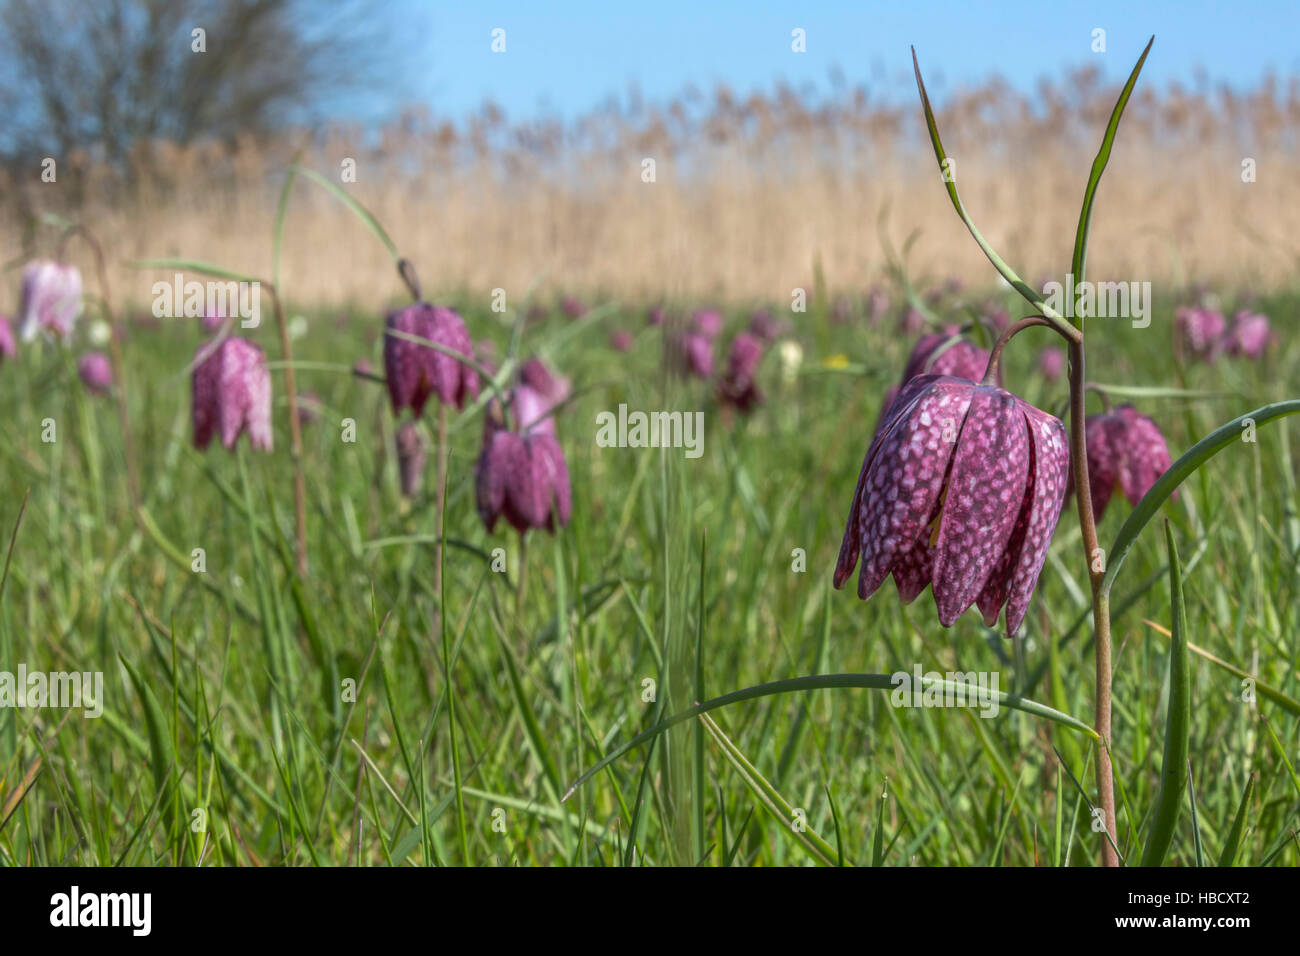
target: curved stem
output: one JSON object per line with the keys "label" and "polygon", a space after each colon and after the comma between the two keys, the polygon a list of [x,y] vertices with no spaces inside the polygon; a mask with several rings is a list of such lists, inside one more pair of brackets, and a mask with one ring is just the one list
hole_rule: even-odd
{"label": "curved stem", "polygon": [[1012,323],[994,343],[984,377],[981,384],[988,385],[996,383],[1002,353],[1007,343],[1016,335],[1025,329],[1037,326],[1049,327],[1058,332],[1072,348],[1076,343],[1081,346],[1082,338],[1076,329],[1074,335],[1069,334],[1066,330],[1043,315],[1031,315]]}
{"label": "curved stem", "polygon": [[421,287],[413,265],[407,258],[400,258],[397,263],[397,268],[400,276],[410,292],[414,301],[418,302],[422,301]]}
{"label": "curved stem", "polygon": [[1098,395],[1102,402],[1103,410],[1106,414],[1112,410],[1112,405],[1109,394],[1104,388],[1092,383],[1086,383],[1085,389]]}
{"label": "curved stem", "polygon": [[1104,866],[1119,866],[1115,845],[1117,836],[1113,772],[1110,757],[1111,715],[1111,647],[1109,594],[1102,584],[1105,572],[1105,556],[1099,546],[1088,478],[1085,414],[1086,395],[1084,349],[1081,336],[1078,341],[1071,342],[1069,351],[1070,409],[1070,453],[1078,515],[1092,590],[1096,681],[1095,700],[1095,729],[1100,740],[1097,764],[1099,799],[1109,837],[1102,845],[1102,862]]}

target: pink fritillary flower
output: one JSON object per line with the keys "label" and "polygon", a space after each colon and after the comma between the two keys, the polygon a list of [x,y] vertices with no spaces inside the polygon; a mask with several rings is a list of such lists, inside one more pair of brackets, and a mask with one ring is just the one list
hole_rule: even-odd
{"label": "pink fritillary flower", "polygon": [[519,368],[518,375],[520,383],[532,389],[548,403],[548,407],[562,402],[568,398],[571,393],[571,382],[547,366],[541,359],[534,357],[524,362]]}
{"label": "pink fritillary flower", "polygon": [[921,311],[908,304],[900,314],[898,322],[898,332],[909,337],[914,336],[921,332],[925,326],[925,318]]}
{"label": "pink fritillary flower", "polygon": [[773,316],[771,312],[765,309],[761,309],[756,311],[751,315],[748,330],[752,335],[764,343],[772,343],[785,333],[785,327],[783,323]]}
{"label": "pink fritillary flower", "polygon": [[873,435],[878,434],[888,420],[892,405],[899,391],[908,382],[921,374],[935,374],[948,375],[973,381],[981,381],[990,357],[988,352],[967,339],[955,338],[959,332],[959,327],[950,325],[941,332],[923,335],[914,346],[899,384],[890,389],[882,406]]}
{"label": "pink fritillary flower", "polygon": [[1049,347],[1042,350],[1038,357],[1038,371],[1049,382],[1059,381],[1065,372],[1065,358],[1063,352],[1059,349]]}
{"label": "pink fritillary flower", "polygon": [[610,347],[616,351],[625,352],[631,350],[634,340],[632,334],[628,331],[623,329],[617,329],[612,332],[610,336]]}
{"label": "pink fritillary flower", "polygon": [[537,432],[555,436],[555,418],[552,412],[554,404],[536,390],[525,384],[519,384],[512,390],[510,398],[510,408],[514,423],[518,431],[525,434]]}
{"label": "pink fritillary flower", "polygon": [[49,260],[37,260],[27,265],[23,271],[19,336],[24,341],[32,341],[39,332],[45,332],[64,339],[70,336],[82,311],[82,282],[80,272],[73,266]]}
{"label": "pink fritillary flower", "polygon": [[226,321],[226,317],[221,315],[215,311],[209,310],[204,314],[200,320],[202,329],[205,334],[212,335],[219,331]]}
{"label": "pink fritillary flower", "polygon": [[427,460],[427,450],[418,426],[414,420],[406,420],[398,429],[396,435],[396,446],[400,485],[403,496],[413,498],[419,493]]}
{"label": "pink fritillary flower", "polygon": [[1212,362],[1217,356],[1226,325],[1223,315],[1216,310],[1198,307],[1179,307],[1175,314],[1177,332],[1191,355]]}
{"label": "pink fritillary flower", "polygon": [[7,317],[0,315],[0,359],[12,359],[16,357],[16,345],[10,321]]}
{"label": "pink fritillary flower", "polygon": [[657,305],[650,308],[647,313],[647,324],[651,326],[663,326],[665,318],[665,309],[661,306]]}
{"label": "pink fritillary flower", "polygon": [[1231,326],[1223,339],[1222,348],[1229,356],[1259,359],[1275,338],[1267,316],[1243,310],[1235,314]]}
{"label": "pink fritillary flower", "polygon": [[550,531],[569,522],[572,505],[570,480],[563,452],[553,432],[537,429],[518,432],[505,429],[499,407],[494,400],[485,419],[484,439],[476,470],[476,494],[477,510],[488,531],[492,532],[501,516],[521,534],[532,528],[545,528]]}
{"label": "pink fritillary flower", "polygon": [[84,386],[93,394],[100,395],[105,394],[111,389],[113,382],[112,366],[108,356],[99,352],[91,352],[81,357],[78,362],[78,375]]}
{"label": "pink fritillary flower", "polygon": [[950,626],[973,604],[977,604],[987,625],[994,626],[1004,606],[1007,636],[1017,633],[1043,565],[1065,493],[1069,455],[1066,432],[1063,423],[999,387],[942,375],[921,375],[903,385],[884,429],[871,443],[860,474],[835,571],[834,585],[841,588],[861,559],[857,593],[865,601],[891,572],[903,603],[912,602],[929,584],[942,626]]}
{"label": "pink fritillary flower", "polygon": [[878,326],[890,308],[890,298],[887,292],[881,288],[877,287],[870,290],[867,297],[867,318],[871,326]]}
{"label": "pink fritillary flower", "polygon": [[723,326],[723,318],[720,312],[712,309],[695,311],[690,324],[690,332],[703,337],[711,341],[720,334]]}
{"label": "pink fritillary flower", "polygon": [[561,303],[561,309],[566,316],[572,319],[577,319],[583,317],[588,311],[587,307],[579,298],[572,296],[565,296]]}
{"label": "pink fritillary flower", "polygon": [[[387,382],[394,413],[409,407],[416,417],[420,416],[429,397],[436,394],[443,403],[463,408],[467,400],[478,398],[480,381],[474,369],[448,354],[409,339],[387,334],[384,343],[384,357]],[[473,346],[463,320],[451,309],[419,303],[389,314],[386,324],[388,332],[399,332],[425,339],[469,358],[474,359]]]}
{"label": "pink fritillary flower", "polygon": [[763,343],[757,337],[746,332],[741,332],[732,340],[726,373],[718,386],[718,396],[723,402],[734,406],[747,413],[763,401],[763,396],[755,381],[755,375],[764,351]]}
{"label": "pink fritillary flower", "polygon": [[232,449],[241,433],[247,431],[251,446],[268,451],[272,450],[271,407],[271,379],[262,350],[247,339],[229,337],[217,343],[206,343],[197,349],[192,379],[192,409],[195,447],[202,450],[208,446],[214,434],[219,434],[223,447]]}
{"label": "pink fritillary flower", "polygon": [[713,347],[711,338],[694,332],[684,334],[679,341],[682,362],[687,372],[697,377],[706,379],[712,376],[713,370]]}
{"label": "pink fritillary flower", "polygon": [[[1153,419],[1140,413],[1130,404],[1123,404],[1113,411],[1091,416],[1086,419],[1086,440],[1090,490],[1095,521],[1100,521],[1116,487],[1120,489],[1134,507],[1171,465],[1171,457],[1163,435]],[[1071,474],[1068,490],[1073,490],[1073,478]]]}

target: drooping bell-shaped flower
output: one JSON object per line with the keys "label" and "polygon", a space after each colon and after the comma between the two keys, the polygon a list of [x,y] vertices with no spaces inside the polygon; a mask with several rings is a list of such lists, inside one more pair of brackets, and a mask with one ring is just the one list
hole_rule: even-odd
{"label": "drooping bell-shaped flower", "polygon": [[542,428],[520,431],[506,429],[498,402],[493,400],[485,417],[484,438],[476,470],[476,499],[478,512],[489,532],[494,530],[498,520],[502,517],[521,534],[532,528],[545,528],[551,531],[568,523],[572,506],[570,480],[563,452],[553,432]]}
{"label": "drooping bell-shaped flower", "polygon": [[651,326],[663,326],[665,319],[665,308],[661,305],[656,305],[648,309],[647,314],[647,324]]}
{"label": "drooping bell-shaped flower", "polygon": [[1222,343],[1223,351],[1231,356],[1259,359],[1275,338],[1267,316],[1243,310],[1236,313]]}
{"label": "drooping bell-shaped flower", "polygon": [[942,332],[923,335],[916,343],[906,365],[900,382],[889,390],[882,404],[873,436],[879,432],[889,418],[891,408],[900,389],[909,381],[922,374],[943,374],[978,382],[982,378],[989,362],[989,353],[965,338],[957,338],[960,328],[948,325]]}
{"label": "drooping bell-shaped flower", "polygon": [[833,582],[839,589],[861,560],[857,594],[866,600],[891,572],[903,602],[911,602],[930,584],[941,624],[949,626],[974,603],[992,627],[1005,606],[1007,635],[1014,635],[1024,617],[1061,510],[1069,456],[1064,424],[997,386],[931,373],[903,384],[885,425],[867,452],[852,503]]}
{"label": "drooping bell-shaped flower", "polygon": [[417,424],[414,420],[407,420],[398,427],[396,435],[396,447],[400,485],[403,496],[410,498],[416,497],[420,489],[427,460],[427,450]]}
{"label": "drooping bell-shaped flower", "polygon": [[551,369],[539,358],[533,357],[521,364],[518,373],[519,381],[533,390],[553,406],[566,400],[571,393],[571,384],[570,380]]}
{"label": "drooping bell-shaped flower", "polygon": [[751,315],[748,330],[752,335],[764,343],[772,343],[782,336],[785,331],[784,324],[774,317],[771,312],[765,309],[758,309]]}
{"label": "drooping bell-shaped flower", "polygon": [[[1134,507],[1171,465],[1171,457],[1163,435],[1153,419],[1140,413],[1131,404],[1124,404],[1114,410],[1087,417],[1085,426],[1090,490],[1095,521],[1100,521],[1116,487],[1120,489]],[[1071,474],[1069,489],[1073,491],[1073,478]]]}
{"label": "drooping bell-shaped flower", "polygon": [[712,309],[703,309],[695,312],[692,317],[689,330],[693,334],[701,336],[711,341],[721,333],[723,326],[723,317],[719,311]]}
{"label": "drooping bell-shaped flower", "polygon": [[570,295],[564,297],[561,304],[561,309],[568,318],[575,319],[583,317],[588,311],[587,307],[580,299],[575,296]]}
{"label": "drooping bell-shaped flower", "polygon": [[14,359],[17,353],[15,340],[10,322],[7,317],[0,315],[0,359]]}
{"label": "drooping bell-shaped flower", "polygon": [[79,270],[74,266],[49,260],[37,260],[28,264],[23,271],[19,336],[24,341],[32,341],[40,331],[65,339],[70,336],[82,311],[82,280]]}
{"label": "drooping bell-shaped flower", "polygon": [[92,352],[85,355],[79,359],[77,367],[79,377],[85,387],[93,394],[99,395],[107,393],[111,389],[113,382],[112,366],[108,356],[99,352]]}
{"label": "drooping bell-shaped flower", "polygon": [[271,380],[262,349],[245,339],[230,337],[215,343],[206,343],[197,350],[192,378],[192,409],[195,447],[205,449],[216,433],[227,450],[233,448],[240,434],[246,431],[252,447],[270,451],[272,446],[271,409]]}
{"label": "drooping bell-shaped flower", "polygon": [[467,400],[478,398],[479,380],[473,368],[447,353],[392,333],[397,332],[427,340],[470,359],[474,358],[473,344],[463,321],[453,310],[418,302],[391,314],[387,317],[384,356],[387,382],[394,413],[409,407],[415,416],[421,415],[428,398],[435,393],[443,403],[462,409]]}
{"label": "drooping bell-shaped flower", "polygon": [[609,340],[610,347],[615,351],[626,352],[631,349],[634,341],[633,335],[628,331],[624,329],[616,329],[611,332]]}
{"label": "drooping bell-shaped flower", "polygon": [[1175,314],[1176,329],[1190,356],[1212,361],[1217,358],[1226,325],[1223,315],[1218,310],[1194,306],[1192,307],[1179,307]]}
{"label": "drooping bell-shaped flower", "polygon": [[743,412],[748,412],[763,401],[763,396],[757,385],[755,377],[764,352],[763,344],[759,338],[746,332],[740,332],[732,341],[728,358],[727,370],[717,388],[718,398],[725,403],[734,406]]}
{"label": "drooping bell-shaped flower", "polygon": [[677,364],[685,372],[696,377],[706,379],[712,376],[713,368],[713,343],[711,338],[694,332],[687,332],[677,338]]}

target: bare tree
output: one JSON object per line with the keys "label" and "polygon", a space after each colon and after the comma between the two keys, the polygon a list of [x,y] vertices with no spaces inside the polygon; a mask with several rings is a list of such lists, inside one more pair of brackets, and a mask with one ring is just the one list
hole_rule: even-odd
{"label": "bare tree", "polygon": [[370,64],[377,63],[381,40],[365,5],[294,0],[0,0],[0,107],[7,119],[0,127],[0,153],[12,158],[84,149],[121,168],[135,142],[161,138],[182,144],[209,137],[226,138],[242,132],[260,133],[291,120],[309,119],[334,97],[358,91],[372,82]]}

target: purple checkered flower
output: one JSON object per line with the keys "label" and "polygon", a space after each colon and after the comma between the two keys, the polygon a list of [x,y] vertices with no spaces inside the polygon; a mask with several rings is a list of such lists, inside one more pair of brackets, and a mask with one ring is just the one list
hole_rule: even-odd
{"label": "purple checkered flower", "polygon": [[192,378],[192,409],[195,447],[199,449],[207,448],[214,434],[219,434],[223,446],[232,450],[240,434],[246,431],[253,447],[269,451],[272,447],[271,411],[271,379],[262,350],[247,339],[229,337],[216,343],[206,343],[197,350]]}
{"label": "purple checkered flower", "polygon": [[521,364],[518,373],[519,382],[537,392],[549,405],[555,405],[567,399],[571,392],[571,382],[547,366],[541,359],[533,357]]}
{"label": "purple checkered flower", "polygon": [[947,345],[959,332],[959,327],[950,325],[941,332],[923,335],[914,346],[899,384],[890,389],[881,407],[874,434],[878,434],[888,419],[892,405],[900,389],[915,377],[924,374],[948,375],[973,381],[981,381],[989,361],[989,353],[967,339],[959,338]]}
{"label": "purple checkered flower", "polygon": [[732,340],[726,373],[718,385],[717,391],[720,400],[737,408],[743,412],[748,412],[763,401],[763,396],[755,381],[756,372],[763,355],[764,347],[759,338],[746,332],[741,332]]}
{"label": "purple checkered flower", "polygon": [[476,470],[476,499],[478,512],[488,531],[492,532],[501,517],[522,534],[531,528],[545,528],[551,531],[568,523],[572,506],[570,480],[563,452],[553,432],[541,429],[514,431],[505,428],[499,404],[494,399],[485,418],[484,439]]}
{"label": "purple checkered flower", "polygon": [[0,315],[0,359],[12,359],[16,357],[16,345],[10,321],[7,317]]}
{"label": "purple checkered flower", "polygon": [[665,318],[665,310],[662,305],[657,305],[650,308],[647,313],[647,324],[651,326],[663,326]]}
{"label": "purple checkered flower", "polygon": [[1211,361],[1217,358],[1226,325],[1223,315],[1216,310],[1194,306],[1192,307],[1179,307],[1175,313],[1176,328],[1179,336],[1191,356]]}
{"label": "purple checkered flower", "polygon": [[782,336],[785,332],[784,324],[765,309],[758,309],[751,315],[748,330],[755,337],[765,343],[773,342]]}
{"label": "purple checkered flower", "polygon": [[429,397],[436,394],[443,403],[463,408],[467,400],[477,398],[479,391],[479,379],[473,368],[450,355],[419,342],[391,334],[397,332],[425,339],[469,358],[474,359],[474,349],[463,320],[453,310],[418,302],[391,314],[387,317],[384,356],[387,382],[394,413],[409,407],[416,417],[420,416]]}
{"label": "purple checkered flower", "polygon": [[[1095,521],[1100,521],[1116,487],[1120,489],[1134,507],[1171,465],[1171,457],[1163,435],[1153,419],[1140,413],[1130,404],[1124,404],[1114,410],[1087,417],[1085,427],[1090,490]],[[1068,490],[1073,490],[1073,477],[1071,473]]]}
{"label": "purple checkered flower", "polygon": [[1276,340],[1267,316],[1242,309],[1236,314],[1222,344],[1223,351],[1231,356],[1257,359],[1262,356],[1267,347]]}
{"label": "purple checkered flower", "polygon": [[79,377],[85,387],[93,394],[100,395],[105,394],[111,389],[113,382],[112,366],[108,356],[99,352],[92,352],[85,355],[80,358],[77,365]]}
{"label": "purple checkered flower", "polygon": [[630,332],[624,329],[616,329],[611,332],[609,340],[610,347],[615,351],[626,352],[630,350],[634,342],[634,337]]}
{"label": "purple checkered flower", "polygon": [[45,332],[64,339],[70,336],[82,311],[82,282],[80,272],[74,266],[49,260],[38,260],[30,263],[23,269],[19,336],[24,341],[32,341],[39,332]]}
{"label": "purple checkered flower", "polygon": [[1043,565],[1064,497],[1069,456],[1065,426],[1056,419],[1000,388],[949,376],[920,375],[902,386],[885,426],[867,451],[853,500],[834,576],[834,587],[841,588],[861,559],[857,593],[865,601],[891,572],[903,602],[912,602],[929,584],[942,626],[950,626],[974,603],[992,627],[1004,607],[1007,635],[1014,635],[1023,619]]}
{"label": "purple checkered flower", "polygon": [[694,312],[690,325],[690,333],[701,336],[711,341],[719,335],[723,326],[723,318],[720,312],[712,309],[705,309]]}
{"label": "purple checkered flower", "polygon": [[711,378],[713,370],[713,344],[711,338],[691,331],[676,337],[676,346],[675,367],[688,374],[704,379]]}
{"label": "purple checkered flower", "polygon": [[571,319],[577,319],[583,317],[588,311],[587,307],[580,299],[575,296],[569,295],[564,297],[561,303],[561,309],[566,316]]}

